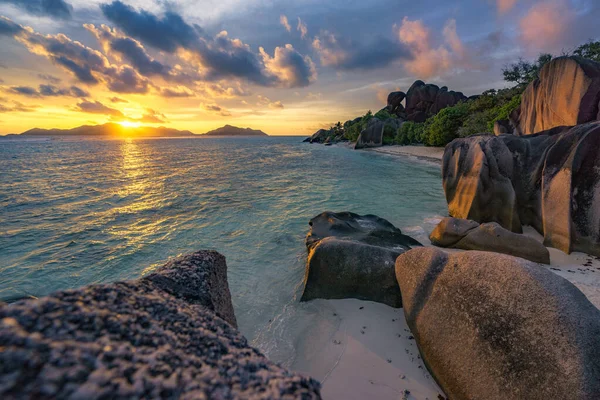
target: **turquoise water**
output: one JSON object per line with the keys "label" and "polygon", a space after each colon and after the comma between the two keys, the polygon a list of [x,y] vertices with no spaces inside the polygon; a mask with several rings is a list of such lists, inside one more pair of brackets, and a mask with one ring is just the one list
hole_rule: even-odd
{"label": "turquoise water", "polygon": [[290,352],[281,349],[289,340],[291,327],[283,322],[292,319],[295,312],[306,259],[304,240],[310,218],[326,210],[377,214],[418,238],[428,218],[446,214],[439,167],[414,160],[352,150],[342,147],[304,144],[299,137],[273,138],[92,140],[75,138],[37,141],[0,141],[0,299],[45,295],[59,289],[72,288],[87,284],[135,278],[161,265],[171,257],[202,249],[216,249],[227,257],[230,287],[240,330],[255,344],[279,361],[286,362]]}

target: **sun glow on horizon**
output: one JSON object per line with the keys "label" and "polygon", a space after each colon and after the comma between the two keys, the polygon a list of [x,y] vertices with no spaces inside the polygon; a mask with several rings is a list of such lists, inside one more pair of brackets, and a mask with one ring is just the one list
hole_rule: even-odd
{"label": "sun glow on horizon", "polygon": [[139,128],[141,125],[142,124],[138,122],[126,121],[122,121],[117,123],[126,128]]}

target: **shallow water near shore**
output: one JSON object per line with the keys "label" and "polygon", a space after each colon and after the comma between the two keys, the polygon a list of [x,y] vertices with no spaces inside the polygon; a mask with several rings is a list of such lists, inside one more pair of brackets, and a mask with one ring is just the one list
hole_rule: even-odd
{"label": "shallow water near shore", "polygon": [[0,141],[0,299],[5,300],[31,295],[42,296],[55,291],[89,284],[136,278],[151,271],[173,257],[201,249],[215,249],[227,257],[230,289],[240,330],[255,345],[275,361],[291,367],[295,358],[295,345],[308,323],[313,324],[319,313],[314,306],[298,303],[306,260],[305,238],[309,219],[326,210],[374,214],[387,219],[408,234],[419,239],[427,225],[446,212],[439,166],[404,158],[303,143],[299,137],[272,137],[268,138],[222,138],[109,140],[70,138],[47,140]]}

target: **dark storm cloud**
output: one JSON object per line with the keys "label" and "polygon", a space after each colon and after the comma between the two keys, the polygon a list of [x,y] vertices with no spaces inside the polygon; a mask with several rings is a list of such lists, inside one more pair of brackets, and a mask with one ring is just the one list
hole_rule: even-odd
{"label": "dark storm cloud", "polygon": [[150,82],[146,78],[141,76],[135,69],[127,65],[119,67],[110,67],[105,74],[111,78],[108,83],[108,88],[112,91],[118,93],[132,93],[143,94],[149,91]]}
{"label": "dark storm cloud", "polygon": [[85,97],[90,96],[88,92],[75,86],[71,86],[70,88],[61,88],[48,84],[42,84],[37,88],[26,86],[14,86],[5,90],[7,91],[16,94],[25,96],[38,98],[43,97],[57,97],[61,96],[76,97]]}
{"label": "dark storm cloud", "polygon": [[198,38],[198,34],[196,30],[185,22],[181,16],[173,12],[166,12],[164,17],[160,18],[144,10],[137,11],[132,7],[120,1],[115,1],[109,4],[104,4],[100,6],[103,13],[106,18],[130,36],[138,39],[145,43],[158,49],[172,53],[179,48],[189,48]]}
{"label": "dark storm cloud", "polygon": [[50,35],[44,35],[24,29],[14,34],[15,39],[26,46],[33,53],[44,56],[74,75],[79,82],[92,85],[102,82],[112,91],[120,93],[145,93],[149,91],[150,83],[148,79],[138,73],[135,69],[128,65],[112,65],[103,53],[88,47],[77,41],[72,40],[64,34]]}
{"label": "dark storm cloud", "polygon": [[276,81],[275,77],[271,76],[266,72],[262,63],[258,55],[250,51],[249,47],[241,44],[231,39],[225,35],[221,34],[212,40],[201,40],[195,46],[195,52],[203,66],[207,67],[209,71],[206,75],[206,80],[217,80],[229,77],[237,77],[246,79],[254,83],[265,86],[274,85]]}
{"label": "dark storm cloud", "polygon": [[376,38],[369,43],[360,43],[354,40],[347,38],[341,38],[329,32],[325,31],[314,39],[313,43],[313,47],[319,54],[322,65],[331,67],[342,70],[350,70],[361,69],[366,70],[386,67],[393,62],[398,60],[411,58],[411,54],[408,48],[400,43],[381,36]]}
{"label": "dark storm cloud", "polygon": [[63,0],[0,0],[0,4],[11,4],[24,10],[33,15],[52,17],[62,19],[67,19],[71,18],[72,6]]}
{"label": "dark storm cloud", "polygon": [[40,97],[40,95],[36,88],[25,86],[13,86],[8,89],[8,91],[12,93],[30,97]]}
{"label": "dark storm cloud", "polygon": [[116,117],[123,118],[124,116],[122,112],[116,109],[111,108],[104,105],[98,101],[83,101],[77,104],[76,110],[83,112],[97,114],[102,114],[111,116]]}
{"label": "dark storm cloud", "polygon": [[72,86],[69,88],[59,88],[55,86],[51,85],[39,85],[39,91],[41,96],[49,97],[56,96],[65,96],[76,97],[81,98],[90,96],[89,92],[88,92],[76,86]]}
{"label": "dark storm cloud", "polygon": [[84,27],[96,37],[108,54],[115,54],[129,62],[140,74],[147,76],[159,76],[168,81],[173,81],[181,83],[190,83],[199,78],[191,76],[180,71],[176,71],[170,66],[162,63],[151,57],[143,46],[139,41],[128,37],[124,37],[115,30],[104,25],[97,27],[92,24],[85,24]]}
{"label": "dark storm cloud", "polygon": [[278,77],[279,81],[289,88],[298,87],[304,87],[309,85],[317,79],[317,74],[315,66],[310,58],[302,55],[290,44],[283,47],[278,47],[275,49],[274,56],[270,57],[262,48],[260,50],[265,66],[270,73]]}
{"label": "dark storm cloud", "polygon": [[49,58],[57,64],[63,67],[75,75],[75,76],[80,82],[90,84],[95,84],[99,83],[98,79],[92,74],[92,70],[89,65],[81,64],[77,63],[77,61],[66,56],[62,56],[57,54],[51,54]]}
{"label": "dark storm cloud", "polygon": [[141,45],[134,40],[127,38],[115,38],[115,40],[110,43],[111,49],[125,56],[140,73],[144,75],[165,75],[169,73],[170,68],[151,58]]}
{"label": "dark storm cloud", "polygon": [[[243,79],[264,86],[283,86],[294,87],[307,85],[314,74],[310,59],[288,52],[288,68],[292,75],[276,74],[266,66],[261,55],[252,51],[250,47],[239,40],[230,38],[225,31],[213,37],[202,34],[201,29],[187,24],[181,16],[170,11],[159,17],[145,10],[137,10],[119,1],[100,6],[106,18],[122,31],[146,45],[171,53],[175,52],[179,49],[185,49],[202,65],[204,73],[201,79],[211,81],[234,77]],[[141,72],[165,73],[165,66],[151,59],[140,44],[133,41],[123,42],[117,45],[113,38],[111,47],[125,56]],[[294,71],[300,75],[293,75]]]}
{"label": "dark storm cloud", "polygon": [[86,91],[75,86],[72,86],[70,89],[71,95],[74,97],[87,97],[89,96],[89,92]]}
{"label": "dark storm cloud", "polygon": [[0,16],[0,36],[4,35],[9,36],[13,36],[23,31],[23,28],[9,19],[3,16]]}

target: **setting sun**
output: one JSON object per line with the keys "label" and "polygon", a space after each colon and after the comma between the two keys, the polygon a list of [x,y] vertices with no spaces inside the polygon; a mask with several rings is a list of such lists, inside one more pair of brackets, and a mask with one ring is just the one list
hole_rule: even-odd
{"label": "setting sun", "polygon": [[138,128],[142,125],[138,122],[126,121],[123,121],[119,122],[120,125],[126,128]]}

